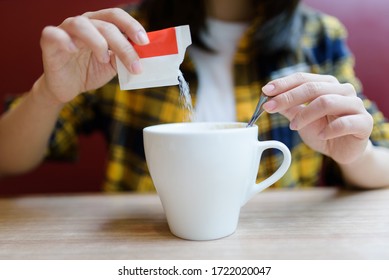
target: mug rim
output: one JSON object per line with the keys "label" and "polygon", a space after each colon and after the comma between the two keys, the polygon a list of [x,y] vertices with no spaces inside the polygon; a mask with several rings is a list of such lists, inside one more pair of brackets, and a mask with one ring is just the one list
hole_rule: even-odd
{"label": "mug rim", "polygon": [[[153,125],[145,127],[143,130],[145,133],[166,134],[198,134],[229,133],[239,131],[243,132],[242,128],[245,128],[244,132],[245,131],[257,130],[257,125],[254,124],[252,127],[247,127],[247,123],[243,122],[237,122],[231,121],[233,122],[192,122],[170,123],[166,123]],[[199,129],[176,129],[182,127],[180,128],[191,127],[198,127]],[[213,125],[214,129],[200,129],[202,128],[212,127]],[[218,125],[220,127],[218,130]],[[232,127],[225,127],[230,126]]]}

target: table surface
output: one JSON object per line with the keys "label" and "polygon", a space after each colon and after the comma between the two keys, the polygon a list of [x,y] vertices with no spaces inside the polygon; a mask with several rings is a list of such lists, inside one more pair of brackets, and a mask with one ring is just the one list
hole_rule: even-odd
{"label": "table surface", "polygon": [[389,189],[366,191],[344,191],[334,188],[319,187],[307,190],[267,190],[257,195],[242,208],[238,228],[233,235],[213,241],[190,241],[179,239],[170,233],[159,198],[154,194],[101,194],[26,196],[0,198],[0,259],[140,259],[144,260],[167,259],[267,259],[271,260],[288,259],[389,259]]}

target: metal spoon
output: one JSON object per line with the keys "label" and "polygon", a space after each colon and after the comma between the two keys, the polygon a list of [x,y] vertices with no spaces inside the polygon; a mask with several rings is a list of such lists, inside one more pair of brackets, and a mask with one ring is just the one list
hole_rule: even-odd
{"label": "metal spoon", "polygon": [[256,121],[257,121],[260,116],[264,111],[263,107],[262,107],[264,103],[268,100],[268,96],[262,93],[261,92],[260,98],[258,102],[255,110],[252,117],[249,122],[248,121],[247,127],[249,127],[253,126]]}

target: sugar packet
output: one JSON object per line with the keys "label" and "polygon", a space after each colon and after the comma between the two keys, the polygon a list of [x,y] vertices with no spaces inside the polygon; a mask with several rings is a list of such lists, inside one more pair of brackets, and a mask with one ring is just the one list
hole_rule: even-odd
{"label": "sugar packet", "polygon": [[116,55],[116,59],[120,88],[123,90],[127,90],[141,88],[146,88],[164,86],[175,85],[179,84],[178,77],[180,74],[179,66],[183,61],[186,49],[191,43],[191,39],[190,30],[188,25],[184,25],[147,33],[150,40],[149,45],[133,45],[138,54],[139,55],[143,70],[141,74],[133,74],[128,71],[118,57]]}

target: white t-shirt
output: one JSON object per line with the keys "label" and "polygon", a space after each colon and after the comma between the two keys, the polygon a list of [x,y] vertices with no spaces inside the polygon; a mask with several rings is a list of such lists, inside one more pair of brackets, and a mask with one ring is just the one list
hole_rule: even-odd
{"label": "white t-shirt", "polygon": [[236,121],[236,115],[233,70],[233,60],[239,40],[249,25],[245,23],[231,23],[210,18],[206,20],[207,28],[207,32],[203,31],[200,35],[205,44],[216,50],[216,53],[209,53],[193,46],[189,48],[188,52],[195,65],[199,81],[194,121]]}

